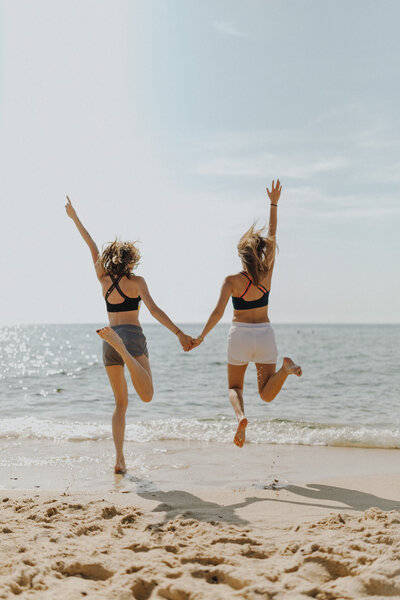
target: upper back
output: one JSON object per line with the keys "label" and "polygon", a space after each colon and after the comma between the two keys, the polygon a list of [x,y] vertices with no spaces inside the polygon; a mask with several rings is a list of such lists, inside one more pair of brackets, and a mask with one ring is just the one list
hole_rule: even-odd
{"label": "upper back", "polygon": [[[136,298],[139,294],[138,286],[140,278],[134,275],[129,276],[131,277],[124,276],[118,281],[118,285],[122,292],[131,298]],[[102,291],[104,298],[108,291],[113,285],[113,279],[106,273],[100,280],[102,287]],[[116,303],[121,302],[122,298],[118,290],[114,288],[109,295],[108,299],[110,303]]]}
{"label": "upper back", "polygon": [[[241,272],[236,274],[229,277],[230,282],[232,286],[232,296],[238,298],[242,296],[245,291],[246,291],[245,299],[248,301],[258,300],[264,293],[259,287],[254,284],[250,284],[249,279]],[[260,279],[259,284],[269,291],[271,286],[271,278],[272,272],[270,272]]]}

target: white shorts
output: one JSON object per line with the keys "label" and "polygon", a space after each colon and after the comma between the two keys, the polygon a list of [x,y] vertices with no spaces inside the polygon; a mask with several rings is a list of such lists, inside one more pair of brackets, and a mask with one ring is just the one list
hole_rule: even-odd
{"label": "white shorts", "polygon": [[270,323],[249,323],[233,322],[228,337],[227,362],[232,365],[242,366],[252,362],[263,364],[276,364],[278,353],[273,329]]}

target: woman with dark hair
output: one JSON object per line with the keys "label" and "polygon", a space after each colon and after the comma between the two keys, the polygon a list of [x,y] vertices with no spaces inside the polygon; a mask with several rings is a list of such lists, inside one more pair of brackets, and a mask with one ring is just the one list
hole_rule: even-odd
{"label": "woman with dark hair", "polygon": [[105,301],[110,325],[96,331],[103,340],[103,361],[114,394],[116,405],[112,420],[113,435],[116,451],[115,473],[124,473],[126,468],[123,450],[125,427],[125,415],[128,403],[127,383],[124,374],[124,364],[128,368],[134,388],[143,402],[151,402],[153,395],[153,383],[146,342],[139,320],[139,307],[142,299],[152,316],[177,336],[184,351],[188,351],[192,347],[193,339],[183,333],[153,301],[144,278],[133,274],[133,270],[139,265],[140,255],[136,243],[115,241],[109,244],[100,256],[97,246],[79,219],[67,195],[66,213],[73,221],[90,250],[96,273],[102,287],[102,291]]}
{"label": "woman with dark hair", "polygon": [[222,317],[230,296],[233,303],[233,319],[228,338],[227,366],[228,372],[229,397],[238,421],[234,442],[238,447],[244,447],[246,426],[248,422],[244,413],[243,390],[245,372],[249,362],[255,362],[257,371],[258,388],[261,399],[268,402],[274,399],[281,389],[289,374],[302,375],[301,367],[297,365],[289,358],[285,357],[281,368],[276,372],[277,351],[274,334],[268,315],[268,302],[276,250],[277,207],[282,188],[278,179],[276,185],[273,180],[271,191],[267,188],[268,196],[271,202],[268,235],[263,235],[263,229],[257,231],[254,225],[243,235],[238,244],[238,253],[242,263],[243,270],[239,273],[226,277],[223,283],[219,299],[202,332],[195,342],[194,346],[199,345]]}

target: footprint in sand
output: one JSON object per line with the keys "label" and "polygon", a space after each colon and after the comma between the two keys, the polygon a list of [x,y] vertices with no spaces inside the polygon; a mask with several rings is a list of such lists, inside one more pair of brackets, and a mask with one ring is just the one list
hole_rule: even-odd
{"label": "footprint in sand", "polygon": [[136,600],[147,600],[151,596],[153,589],[157,586],[157,582],[153,580],[151,581],[147,581],[139,578],[131,588],[133,596]]}
{"label": "footprint in sand", "polygon": [[110,506],[112,507],[104,507],[101,512],[101,518],[106,519],[110,519],[116,516],[117,515],[121,514],[116,508],[115,506]]}
{"label": "footprint in sand", "polygon": [[95,563],[86,563],[77,561],[69,564],[65,564],[62,562],[58,562],[52,569],[65,576],[77,576],[93,580],[105,581],[114,575],[113,571],[106,568],[103,564],[94,562]]}

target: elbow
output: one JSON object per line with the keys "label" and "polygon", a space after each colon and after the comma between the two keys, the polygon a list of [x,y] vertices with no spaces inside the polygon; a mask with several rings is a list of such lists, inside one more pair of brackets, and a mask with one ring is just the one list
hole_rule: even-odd
{"label": "elbow", "polygon": [[160,309],[156,306],[150,310],[150,314],[156,319],[159,317],[160,313]]}

